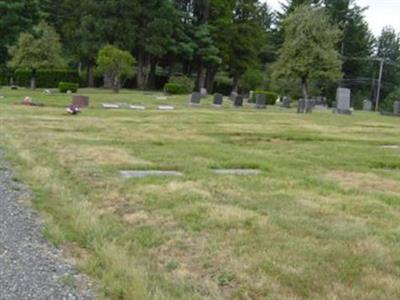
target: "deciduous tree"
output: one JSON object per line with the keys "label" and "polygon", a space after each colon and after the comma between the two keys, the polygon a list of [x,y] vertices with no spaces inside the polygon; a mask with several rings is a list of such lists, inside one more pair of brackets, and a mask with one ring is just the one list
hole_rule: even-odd
{"label": "deciduous tree", "polygon": [[121,50],[111,45],[107,45],[100,50],[98,55],[97,62],[97,72],[103,75],[107,75],[111,80],[112,87],[115,93],[118,93],[121,86],[121,80],[132,77],[134,74],[134,68],[135,60],[131,54],[127,51]]}
{"label": "deciduous tree", "polygon": [[325,81],[335,81],[341,79],[341,61],[338,53],[336,49],[336,45],[340,37],[340,31],[330,23],[328,15],[325,13],[323,8],[315,8],[308,6],[301,6],[291,13],[284,22],[285,30],[285,39],[281,49],[279,58],[274,68],[274,79],[300,80],[304,98],[308,100],[308,87],[310,80]]}
{"label": "deciduous tree", "polygon": [[33,28],[33,34],[29,33],[22,33],[20,36],[16,45],[9,48],[9,52],[11,59],[8,64],[10,68],[23,68],[32,70],[31,86],[32,90],[36,88],[35,79],[36,70],[43,68],[54,68],[61,67],[65,65],[62,55],[61,43],[60,43],[58,34],[56,33],[54,29],[44,22],[42,22]]}

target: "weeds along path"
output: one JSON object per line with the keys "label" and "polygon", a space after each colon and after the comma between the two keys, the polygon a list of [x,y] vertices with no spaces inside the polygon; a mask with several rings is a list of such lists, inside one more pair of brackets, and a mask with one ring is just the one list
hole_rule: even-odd
{"label": "weeds along path", "polygon": [[21,199],[29,197],[29,191],[14,179],[13,175],[4,161],[0,151],[0,300],[13,299],[28,299],[32,300],[41,299],[64,299],[68,300],[87,299],[94,299],[90,284],[87,280],[62,259],[60,251],[46,242],[41,236],[41,224],[37,215],[32,212],[30,208],[21,203]]}

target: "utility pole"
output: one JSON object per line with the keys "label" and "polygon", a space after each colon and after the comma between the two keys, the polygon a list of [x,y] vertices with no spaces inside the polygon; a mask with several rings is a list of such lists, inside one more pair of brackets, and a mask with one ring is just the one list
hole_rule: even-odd
{"label": "utility pole", "polygon": [[379,58],[378,61],[380,61],[380,68],[379,73],[378,84],[376,96],[376,104],[375,111],[378,111],[379,109],[380,94],[381,86],[383,71],[384,64],[384,60],[383,58]]}

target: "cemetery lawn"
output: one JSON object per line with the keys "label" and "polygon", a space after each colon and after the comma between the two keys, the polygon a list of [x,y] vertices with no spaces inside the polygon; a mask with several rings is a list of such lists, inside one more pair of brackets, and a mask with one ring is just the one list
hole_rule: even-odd
{"label": "cemetery lawn", "polygon": [[[67,256],[73,257],[79,269],[97,280],[101,298],[114,299],[400,299],[400,148],[381,146],[400,145],[400,118],[384,117],[373,113],[357,112],[352,116],[334,115],[329,111],[303,115],[273,107],[263,111],[250,108],[233,109],[226,102],[222,109],[214,109],[209,97],[200,108],[187,107],[187,96],[176,96],[167,100],[156,100],[157,94],[145,95],[141,92],[124,90],[117,96],[108,91],[84,89],[79,93],[90,96],[91,107],[78,116],[66,116],[64,112],[71,96],[58,94],[51,95],[25,90],[12,91],[4,87],[0,91],[5,98],[0,100],[0,145],[16,171],[16,179],[25,182],[33,190],[32,205],[42,213],[46,221],[44,235],[65,250]],[[184,177],[168,177],[125,179],[119,175],[119,170],[173,170],[185,173]],[[216,175],[209,171],[214,168],[248,168],[262,170],[261,175],[245,176]],[[120,110],[105,110],[100,108],[101,102],[143,104],[149,106],[146,111]],[[39,108],[16,105],[27,94],[47,106]],[[173,104],[176,111],[163,112],[155,110],[158,104]]]}

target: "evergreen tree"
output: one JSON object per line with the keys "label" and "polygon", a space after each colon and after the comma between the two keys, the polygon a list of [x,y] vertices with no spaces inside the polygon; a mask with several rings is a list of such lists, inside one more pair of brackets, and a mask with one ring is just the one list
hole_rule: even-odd
{"label": "evergreen tree", "polygon": [[366,9],[355,5],[353,0],[324,0],[327,11],[331,17],[332,23],[337,25],[342,32],[342,36],[337,46],[339,52],[344,57],[344,61],[342,69],[344,76],[344,78],[348,80],[347,84],[350,88],[355,89],[360,88],[360,86],[352,85],[352,82],[359,83],[355,80],[359,77],[369,77],[371,71],[367,62],[367,59],[372,55],[374,40],[363,14]]}
{"label": "evergreen tree", "polygon": [[39,18],[39,13],[37,3],[35,0],[15,0],[11,1],[7,0],[0,0],[0,65],[3,65],[8,59],[8,54],[7,47],[13,45],[17,40],[20,33],[31,29],[33,25],[37,23]]}

